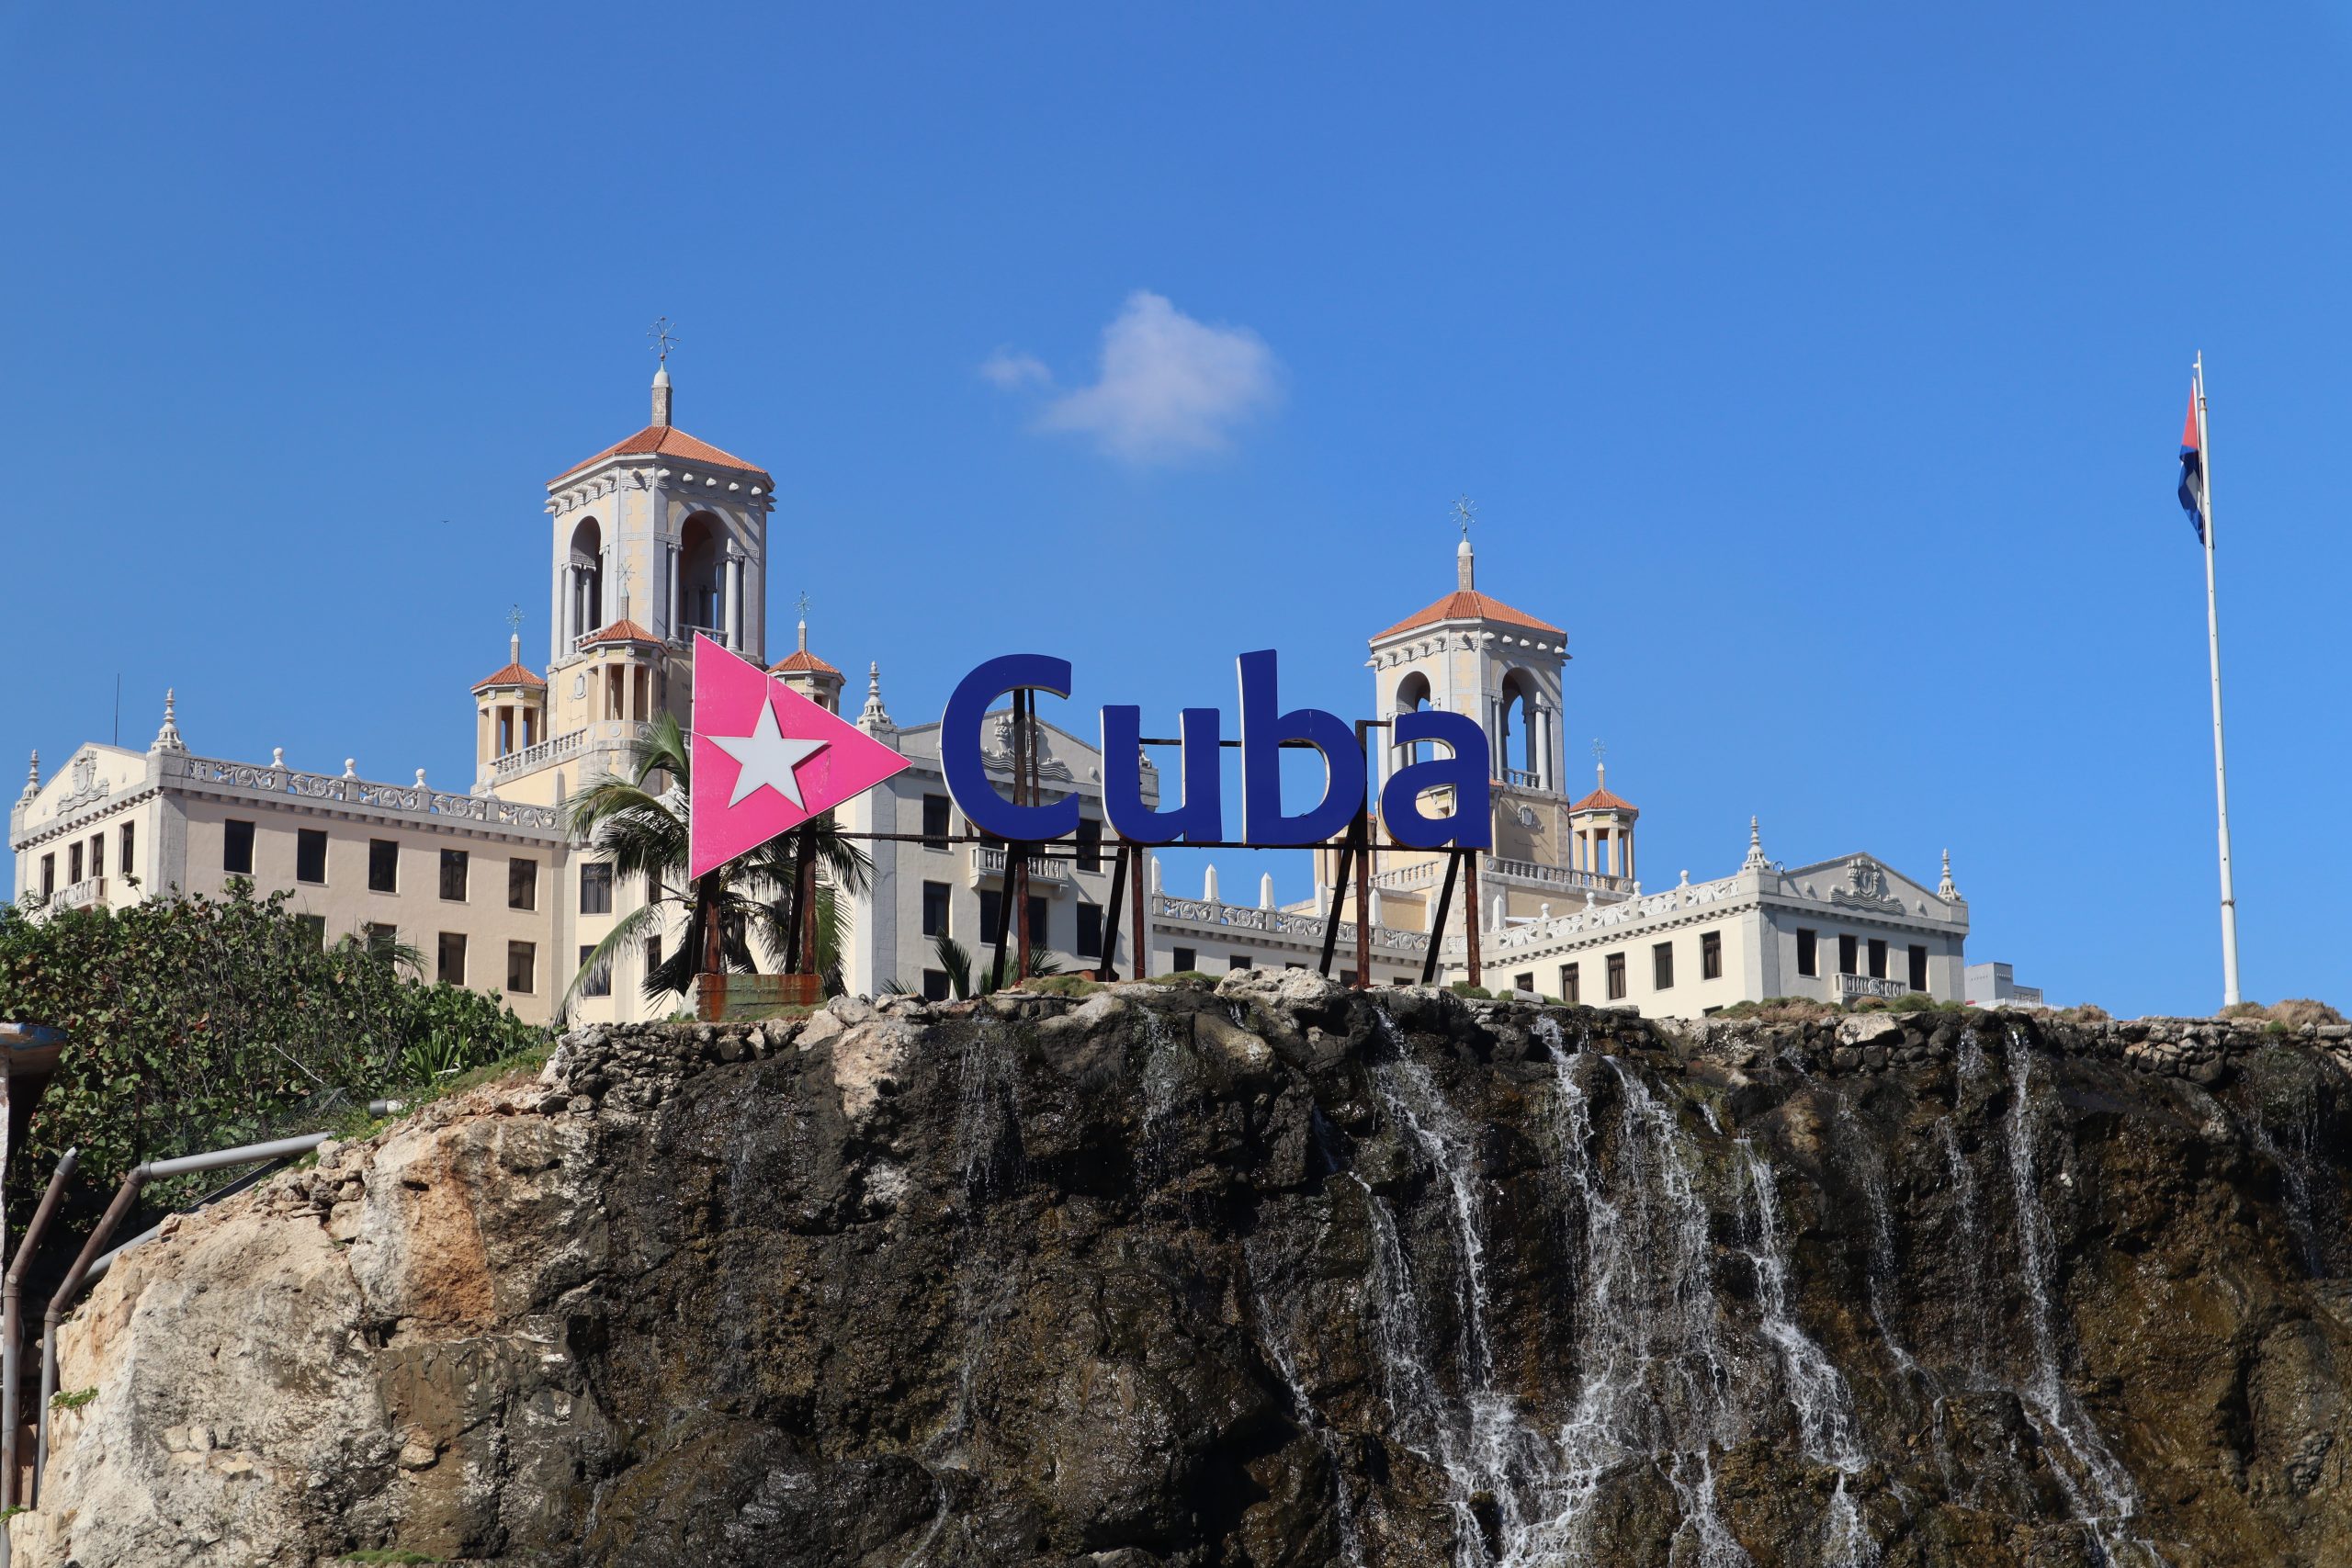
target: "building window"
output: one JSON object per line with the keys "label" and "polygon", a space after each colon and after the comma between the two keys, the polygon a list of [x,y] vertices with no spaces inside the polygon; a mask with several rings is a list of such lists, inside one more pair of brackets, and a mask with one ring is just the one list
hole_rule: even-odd
{"label": "building window", "polygon": [[594,944],[582,944],[579,949],[579,962],[582,968],[587,971],[582,983],[581,993],[585,998],[605,998],[611,995],[610,964],[599,965],[591,971],[587,967],[595,950]]}
{"label": "building window", "polygon": [[584,863],[581,868],[579,912],[582,914],[609,914],[612,908],[613,868],[609,863]]}
{"label": "building window", "polygon": [[1873,978],[1883,979],[1887,977],[1888,957],[1888,942],[1883,939],[1870,939],[1868,946],[1869,974]]}
{"label": "building window", "polygon": [[538,863],[534,858],[517,857],[509,860],[509,908],[527,911],[536,909]]}
{"label": "building window", "polygon": [[397,892],[399,847],[395,840],[371,840],[369,843],[368,872],[368,886],[371,891]]}
{"label": "building window", "polygon": [[456,986],[465,985],[467,937],[461,933],[441,932],[438,939],[436,978],[440,983]]}
{"label": "building window", "polygon": [[127,876],[131,875],[134,863],[135,832],[135,824],[126,821],[120,828],[119,836],[118,874]]}
{"label": "building window", "polygon": [[1858,973],[1858,938],[1849,933],[1838,936],[1839,973],[1845,975],[1854,975]]}
{"label": "building window", "polygon": [[943,851],[948,848],[947,839],[951,829],[951,804],[948,797],[941,795],[926,794],[922,798],[922,835],[925,848]]}
{"label": "building window", "polygon": [[366,922],[361,929],[365,942],[370,952],[379,955],[389,957],[398,940],[397,926],[386,923]]}
{"label": "building window", "polygon": [[[222,870],[228,874],[252,875],[254,868],[254,823],[251,820],[229,819],[224,822]],[[78,849],[74,857],[78,863]]]}
{"label": "building window", "polygon": [[952,934],[951,915],[951,886],[944,882],[927,881],[922,884],[922,934],[926,937],[936,938]]}
{"label": "building window", "polygon": [[978,938],[983,946],[996,942],[1002,896],[999,890],[981,889],[979,893],[979,922]]}
{"label": "building window", "polygon": [[1194,971],[1197,966],[1197,955],[1195,950],[1190,947],[1179,946],[1172,949],[1171,961],[1173,971],[1181,973]]}
{"label": "building window", "polygon": [[1358,975],[1356,971],[1351,969],[1343,969],[1340,977],[1340,982],[1345,987],[1353,988],[1358,985]]}
{"label": "building window", "polygon": [[1800,928],[1796,931],[1796,965],[1798,974],[1806,976],[1817,976],[1819,973],[1816,932],[1810,929]]}
{"label": "building window", "polygon": [[508,993],[518,995],[529,995],[534,992],[536,981],[536,944],[526,941],[510,941],[508,944],[506,987]]}
{"label": "building window", "polygon": [[41,856],[40,889],[44,899],[53,897],[55,889],[55,858],[53,852]]}
{"label": "building window", "polygon": [[1084,958],[1101,959],[1103,955],[1103,911],[1101,906],[1080,901],[1076,907],[1076,955]]}
{"label": "building window", "polygon": [[1912,991],[1923,994],[1928,992],[1928,949],[1923,944],[1911,944],[1908,948],[1908,986]]}
{"label": "building window", "polygon": [[1228,971],[1246,971],[1253,968],[1253,962],[1250,955],[1238,953],[1228,956]]}
{"label": "building window", "polygon": [[951,980],[945,972],[936,969],[924,969],[922,978],[922,995],[928,1001],[944,1001],[952,998]]}
{"label": "building window", "polygon": [[1048,904],[1046,897],[1036,896],[1028,897],[1026,911],[1027,915],[1028,939],[1033,948],[1049,947]]}
{"label": "building window", "polygon": [[90,874],[94,877],[102,877],[105,873],[105,835],[101,833],[92,837],[89,841]]}
{"label": "building window", "polygon": [[1520,992],[1533,994],[1535,989],[1533,974],[1530,972],[1514,976],[1513,988]]}
{"label": "building window", "polygon": [[1612,1001],[1625,998],[1627,995],[1627,978],[1625,955],[1621,953],[1608,955],[1606,961],[1607,987],[1607,998]]}
{"label": "building window", "polygon": [[1579,964],[1576,963],[1567,963],[1560,965],[1560,988],[1563,1000],[1571,1005],[1580,1005],[1580,980]]}
{"label": "building window", "polygon": [[1102,822],[1099,819],[1081,816],[1077,830],[1075,865],[1079,872],[1098,872],[1102,864]]}
{"label": "building window", "polygon": [[325,921],[322,916],[309,914],[298,914],[296,918],[298,925],[306,931],[314,944],[322,950],[325,944]]}
{"label": "building window", "polygon": [[1668,942],[1653,944],[1653,968],[1654,988],[1659,990],[1671,988],[1674,983],[1673,943]]}
{"label": "building window", "polygon": [[658,972],[662,963],[662,939],[658,934],[645,939],[641,948],[645,973],[649,977]]}
{"label": "building window", "polygon": [[1720,979],[1723,975],[1723,960],[1721,933],[1713,931],[1701,934],[1702,980]]}
{"label": "building window", "polygon": [[304,829],[298,830],[296,866],[296,878],[298,882],[323,885],[327,880],[327,833],[324,829]]}
{"label": "building window", "polygon": [[84,880],[84,845],[79,841],[74,841],[68,846],[68,886],[76,885]]}
{"label": "building window", "polygon": [[467,898],[469,851],[443,849],[439,853],[439,897],[446,901],[464,902]]}

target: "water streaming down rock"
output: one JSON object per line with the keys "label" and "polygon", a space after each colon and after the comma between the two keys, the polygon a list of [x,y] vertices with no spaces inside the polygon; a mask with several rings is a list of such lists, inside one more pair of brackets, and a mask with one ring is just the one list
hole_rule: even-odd
{"label": "water streaming down rock", "polygon": [[[112,1270],[67,1334],[65,1383],[100,1392],[61,1419],[49,1510],[16,1519],[20,1568],[329,1560],[362,1548],[552,1568],[626,1561],[633,1568],[1889,1568],[2322,1564],[2352,1560],[2352,1307],[2310,1268],[2291,1159],[2322,1233],[2351,1147],[2334,1047],[2228,1031],[2227,1071],[2194,1081],[2140,1051],[2150,1027],[2022,1022],[1989,1064],[1961,1020],[1939,1015],[1663,1029],[1610,1013],[1479,1004],[1416,990],[1354,997],[1306,975],[1254,974],[1220,984],[841,1010],[838,1028],[775,1027],[752,1047],[722,1032],[609,1030],[573,1037],[541,1084],[476,1091],[186,1224]],[[198,1418],[218,1438],[201,1463],[170,1458]]]}
{"label": "water streaming down rock", "polygon": [[2057,1262],[2050,1224],[2041,1197],[2034,1146],[2037,1124],[2030,1050],[2014,1026],[2005,1033],[2005,1061],[2011,1098],[2006,1119],[2007,1159],[2016,1210],[2020,1273],[2031,1304],[2028,1325],[2033,1353],[2032,1376],[2020,1393],[2046,1442],[2053,1433],[2065,1460],[2054,1468],[2077,1512],[2109,1558],[2159,1563],[2164,1560],[2154,1545],[2137,1533],[2134,1519],[2140,1510],[2137,1488],[2065,1382],[2053,1291]]}

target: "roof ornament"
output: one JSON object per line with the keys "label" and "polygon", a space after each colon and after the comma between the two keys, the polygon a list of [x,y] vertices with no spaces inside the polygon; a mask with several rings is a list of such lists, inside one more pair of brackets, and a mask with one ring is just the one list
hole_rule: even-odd
{"label": "roof ornament", "polygon": [[1467,495],[1457,497],[1453,506],[1453,515],[1462,533],[1462,538],[1457,549],[1457,582],[1459,590],[1466,592],[1475,589],[1475,557],[1469,536],[1470,529],[1476,519],[1476,505]]}
{"label": "roof ornament", "polygon": [[860,726],[870,730],[894,727],[883,705],[879,686],[878,661],[870,661],[868,691],[865,703],[860,716]]}
{"label": "roof ornament", "polygon": [[1597,787],[1605,789],[1605,743],[1599,738],[1595,738],[1590,745],[1596,763]]}
{"label": "roof ornament", "polygon": [[185,753],[187,749],[175,723],[175,689],[167,687],[165,708],[162,725],[150,749],[151,752],[164,752]]}
{"label": "roof ornament", "polygon": [[526,618],[518,604],[510,605],[510,611],[506,618],[510,626],[510,664],[520,664],[520,628]]}
{"label": "roof ornament", "polygon": [[40,761],[38,749],[31,751],[27,781],[20,798],[29,800],[38,794],[40,787]]}
{"label": "roof ornament", "polygon": [[1949,901],[1957,899],[1960,896],[1952,878],[1949,848],[1942,851],[1942,866],[1941,876],[1937,892],[1939,898]]}
{"label": "roof ornament", "polygon": [[1750,824],[1750,843],[1741,867],[1742,872],[1763,872],[1772,869],[1771,864],[1766,858],[1760,847],[1760,833],[1758,817],[1752,815]]}
{"label": "roof ornament", "polygon": [[807,615],[810,605],[809,595],[804,591],[797,595],[797,605],[799,615],[797,632],[797,645],[799,651],[808,652],[808,628]]}
{"label": "roof ornament", "polygon": [[652,385],[651,423],[665,427],[672,425],[672,389],[666,368],[666,359],[671,348],[679,341],[672,330],[669,319],[664,315],[658,318],[646,334],[653,341],[657,353],[657,370]]}

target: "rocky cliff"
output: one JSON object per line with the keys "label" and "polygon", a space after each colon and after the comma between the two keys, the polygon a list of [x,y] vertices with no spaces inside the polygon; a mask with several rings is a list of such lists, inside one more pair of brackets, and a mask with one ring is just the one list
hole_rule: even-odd
{"label": "rocky cliff", "polygon": [[541,1078],[471,1091],[195,1218],[119,1264],[68,1326],[61,1387],[96,1393],[59,1416],[41,1509],[13,1520],[19,1565],[309,1564],[338,1560],[895,1568],[1567,1564],[2308,1564],[2352,1562],[2352,1247],[2342,1208],[2352,1128],[2346,1032],[1933,1014],[1662,1029],[1607,1013],[1340,991],[1304,974],[1254,974],[1208,990],[1148,986],[955,1006],[855,1003],[765,1030],[622,1029],[571,1036]]}

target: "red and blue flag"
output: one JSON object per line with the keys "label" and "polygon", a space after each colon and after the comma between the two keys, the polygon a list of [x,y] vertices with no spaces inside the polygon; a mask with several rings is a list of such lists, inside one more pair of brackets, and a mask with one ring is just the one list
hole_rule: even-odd
{"label": "red and blue flag", "polygon": [[2199,440],[2196,393],[2193,388],[2182,436],[2179,455],[2180,477],[2177,494],[2180,503],[2191,521],[2200,543],[2206,539],[2205,482],[2201,445]]}

